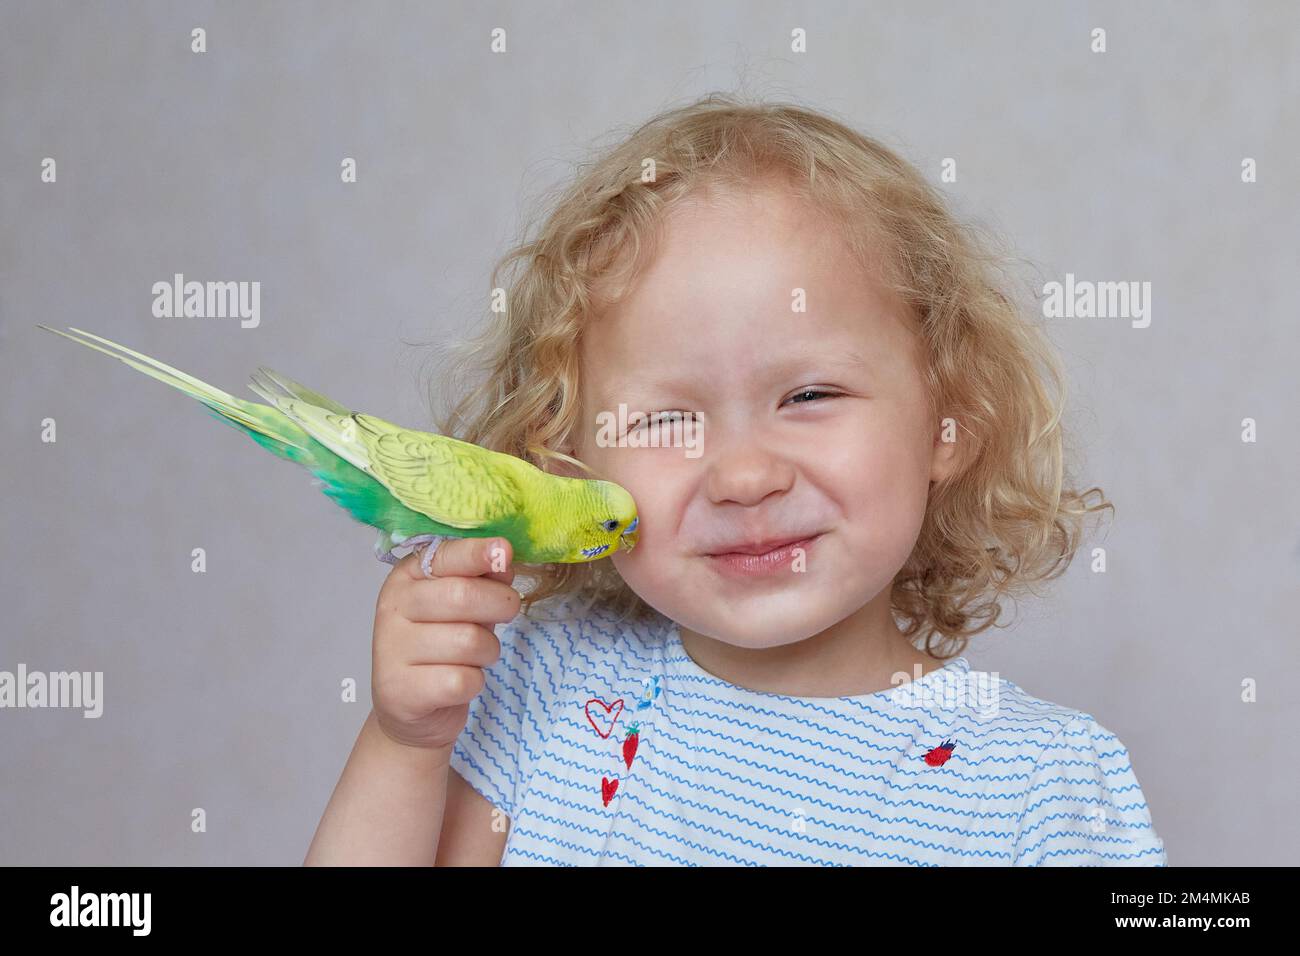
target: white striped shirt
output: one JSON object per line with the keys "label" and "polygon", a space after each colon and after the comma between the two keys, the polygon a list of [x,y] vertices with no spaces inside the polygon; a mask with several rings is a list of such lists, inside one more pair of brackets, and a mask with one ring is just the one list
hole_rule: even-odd
{"label": "white striped shirt", "polygon": [[650,622],[621,622],[602,608],[575,614],[573,599],[560,597],[539,604],[533,612],[497,629],[501,649],[452,752],[451,767],[511,821],[501,865],[1168,865],[1124,745],[1088,714],[1034,697],[997,675],[972,670],[963,656],[909,683],[872,694],[833,698],[801,698],[744,689],[707,673],[686,654],[676,624],[660,614]]}

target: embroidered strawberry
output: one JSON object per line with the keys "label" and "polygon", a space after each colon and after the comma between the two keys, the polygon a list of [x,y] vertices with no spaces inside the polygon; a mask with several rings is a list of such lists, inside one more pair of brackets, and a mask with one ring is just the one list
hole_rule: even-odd
{"label": "embroidered strawberry", "polygon": [[924,758],[926,763],[931,766],[942,766],[950,757],[956,745],[950,740],[945,740],[943,743],[926,753]]}
{"label": "embroidered strawberry", "polygon": [[616,778],[612,782],[608,778],[602,777],[602,792],[603,804],[607,807],[617,790],[619,782]]}
{"label": "embroidered strawberry", "polygon": [[622,751],[626,766],[630,769],[634,757],[639,743],[639,723],[634,723],[629,726],[628,731],[622,746]]}

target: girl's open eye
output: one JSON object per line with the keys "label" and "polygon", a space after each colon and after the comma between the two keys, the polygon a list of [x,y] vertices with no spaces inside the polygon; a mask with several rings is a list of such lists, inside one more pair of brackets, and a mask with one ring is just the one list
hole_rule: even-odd
{"label": "girl's open eye", "polygon": [[[807,396],[839,397],[839,393],[835,393],[819,389],[809,388],[801,390],[790,397],[787,401],[792,401]],[[798,403],[808,403],[805,401],[795,402]]]}

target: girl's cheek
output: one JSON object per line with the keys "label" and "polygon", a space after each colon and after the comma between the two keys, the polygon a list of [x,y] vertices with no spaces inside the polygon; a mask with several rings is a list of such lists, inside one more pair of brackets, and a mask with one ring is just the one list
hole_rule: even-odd
{"label": "girl's cheek", "polygon": [[635,500],[640,521],[640,541],[653,543],[658,536],[657,532],[669,524],[671,509],[680,505],[673,505],[684,478],[678,473],[680,466],[673,468],[652,452],[662,452],[662,450],[639,450],[622,450],[623,454],[615,455],[606,473],[610,479],[626,488]]}

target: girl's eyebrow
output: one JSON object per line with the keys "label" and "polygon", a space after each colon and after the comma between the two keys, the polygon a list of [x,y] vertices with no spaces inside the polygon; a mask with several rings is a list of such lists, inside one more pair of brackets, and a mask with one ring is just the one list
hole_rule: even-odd
{"label": "girl's eyebrow", "polygon": [[859,352],[852,350],[846,350],[833,354],[804,354],[786,358],[765,368],[762,373],[777,377],[783,377],[803,368],[814,369],[831,365],[846,368],[867,370],[871,367]]}
{"label": "girl's eyebrow", "polygon": [[[602,393],[597,407],[602,409],[615,407],[620,400],[627,401],[627,396],[645,391],[656,393],[690,394],[703,383],[707,385],[709,381],[707,375],[688,379],[678,375],[649,375],[643,378],[634,370],[627,374],[616,387],[622,395],[621,399]],[[765,367],[759,374],[764,377],[779,378],[787,376],[802,368],[813,369],[833,366],[855,370],[869,370],[870,366],[858,351],[847,350],[834,354],[811,355],[807,354],[785,358]]]}
{"label": "girl's eyebrow", "polygon": [[856,351],[852,350],[846,350],[834,359],[838,364],[845,365],[849,365],[862,368],[869,368],[869,364],[863,355]]}

